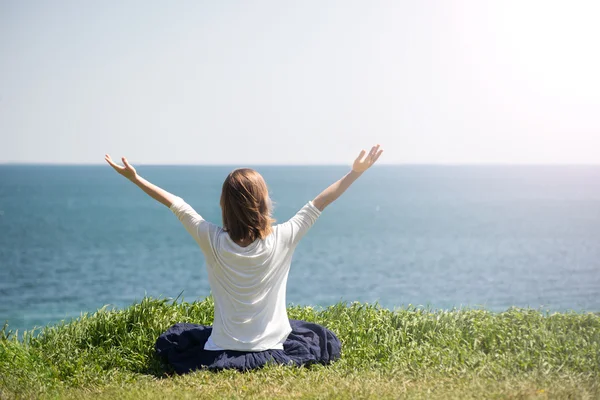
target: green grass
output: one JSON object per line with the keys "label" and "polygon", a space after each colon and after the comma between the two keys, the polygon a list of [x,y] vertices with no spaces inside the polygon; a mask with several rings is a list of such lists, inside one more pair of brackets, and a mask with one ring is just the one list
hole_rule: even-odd
{"label": "green grass", "polygon": [[140,302],[122,310],[102,309],[91,315],[86,313],[76,320],[44,328],[36,334],[25,332],[21,341],[5,328],[0,333],[0,398],[163,398],[170,396],[181,398],[380,398],[600,398],[600,316],[590,313],[548,313],[537,310],[512,308],[497,314],[483,309],[464,309],[448,311],[408,307],[392,311],[368,304],[338,304],[325,309],[306,307],[290,307],[288,313],[290,318],[312,321],[325,325],[336,333],[343,343],[342,359],[332,365],[303,368],[272,366],[250,373],[200,371],[181,376],[170,374],[153,355],[155,338],[175,322],[213,323],[213,304],[211,298],[192,303],[146,298]]}

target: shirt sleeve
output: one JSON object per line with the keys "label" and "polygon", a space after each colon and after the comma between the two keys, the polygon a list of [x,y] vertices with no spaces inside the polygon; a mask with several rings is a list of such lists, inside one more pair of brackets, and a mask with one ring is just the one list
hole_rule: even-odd
{"label": "shirt sleeve", "polygon": [[282,224],[286,242],[292,247],[298,244],[301,239],[313,225],[321,214],[321,211],[316,208],[311,200],[306,205],[301,208],[290,220]]}
{"label": "shirt sleeve", "polygon": [[195,210],[180,197],[176,197],[175,201],[171,204],[170,209],[176,216],[183,225],[187,231],[199,245],[204,252],[210,248],[209,229],[210,223],[202,218]]}

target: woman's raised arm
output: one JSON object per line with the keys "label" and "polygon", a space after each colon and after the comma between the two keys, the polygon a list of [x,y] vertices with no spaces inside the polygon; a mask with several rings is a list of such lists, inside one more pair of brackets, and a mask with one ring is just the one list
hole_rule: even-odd
{"label": "woman's raised arm", "polygon": [[122,157],[123,166],[118,165],[111,159],[110,155],[106,154],[105,159],[117,172],[128,179],[142,189],[148,195],[162,204],[170,208],[177,198],[178,197],[149,182],[138,175],[134,167],[130,165],[125,157]]}
{"label": "woman's raised arm", "polygon": [[380,150],[380,144],[372,147],[368,155],[363,159],[366,151],[362,150],[359,155],[353,163],[352,170],[339,180],[331,185],[316,197],[313,201],[314,206],[321,211],[323,211],[327,205],[331,204],[335,200],[348,189],[353,182],[365,171],[374,164],[382,153],[383,149]]}

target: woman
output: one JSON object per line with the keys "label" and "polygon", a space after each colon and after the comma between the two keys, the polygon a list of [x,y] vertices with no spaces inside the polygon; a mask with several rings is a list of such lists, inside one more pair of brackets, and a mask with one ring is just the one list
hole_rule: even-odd
{"label": "woman", "polygon": [[293,253],[298,243],[315,222],[323,210],[336,199],[379,158],[383,151],[376,144],[368,154],[363,149],[354,162],[351,171],[330,186],[299,210],[295,216],[285,223],[273,225],[271,203],[266,183],[257,171],[247,168],[236,169],[227,176],[223,185],[220,202],[222,210],[223,228],[206,221],[182,199],[154,185],[138,175],[134,167],[123,157],[123,166],[117,165],[108,154],[104,158],[116,171],[134,183],[150,196],[171,209],[198,244],[205,256],[209,281],[215,305],[213,327],[190,324],[176,324],[161,336],[156,343],[157,354],[181,373],[202,367],[212,369],[234,368],[245,370],[262,366],[267,362],[306,364],[316,362],[327,363],[340,357],[340,343],[333,333],[320,325],[288,319],[286,309],[286,283]]}

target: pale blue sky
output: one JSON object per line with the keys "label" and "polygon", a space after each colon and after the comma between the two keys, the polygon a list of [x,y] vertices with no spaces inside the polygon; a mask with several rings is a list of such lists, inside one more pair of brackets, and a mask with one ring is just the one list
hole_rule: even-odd
{"label": "pale blue sky", "polygon": [[360,149],[378,141],[384,147],[383,163],[599,163],[600,140],[600,4],[596,1],[280,1],[0,1],[0,162],[102,163],[106,151],[116,158],[124,155],[136,164],[349,164]]}

